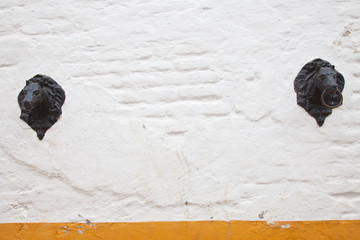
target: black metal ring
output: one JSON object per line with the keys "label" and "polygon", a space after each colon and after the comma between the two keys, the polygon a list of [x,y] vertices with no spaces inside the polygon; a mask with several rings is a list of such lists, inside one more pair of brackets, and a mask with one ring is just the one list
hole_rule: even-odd
{"label": "black metal ring", "polygon": [[340,106],[341,104],[342,106],[343,98],[342,93],[338,90],[336,90],[336,95],[337,93],[340,97],[340,100],[338,104],[336,105],[329,105],[325,102],[324,97],[328,89],[328,88],[324,90],[321,95],[321,100],[322,104],[328,108],[332,109]]}

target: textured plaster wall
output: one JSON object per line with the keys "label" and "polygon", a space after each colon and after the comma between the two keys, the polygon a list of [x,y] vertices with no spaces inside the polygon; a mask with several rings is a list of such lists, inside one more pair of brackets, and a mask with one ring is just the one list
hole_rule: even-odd
{"label": "textured plaster wall", "polygon": [[[325,0],[314,1],[284,0],[167,1],[157,0],[89,1],[85,0],[0,0],[0,7],[0,124],[0,222],[70,221],[132,221],[189,220],[303,220],[360,219],[360,5],[358,0],[341,1]],[[345,76],[344,104],[333,111],[321,128],[297,103],[292,82],[304,64],[317,57],[330,61]],[[39,73],[49,75],[62,85],[67,95],[62,117],[47,133],[43,141],[38,140],[35,133],[21,120],[17,97],[26,80]]]}

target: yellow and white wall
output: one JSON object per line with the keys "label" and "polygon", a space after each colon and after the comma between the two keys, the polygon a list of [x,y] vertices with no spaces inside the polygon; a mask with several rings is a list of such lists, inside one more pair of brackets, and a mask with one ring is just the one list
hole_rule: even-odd
{"label": "yellow and white wall", "polygon": [[[185,239],[294,239],[360,239],[360,116],[360,3],[355,0],[344,1],[226,0],[175,1],[115,0],[106,1],[94,0],[0,0],[0,112],[0,239],[99,239]],[[345,79],[344,104],[333,111],[321,128],[296,102],[293,81],[303,65],[315,58],[321,58],[332,63]],[[62,117],[47,133],[42,141],[38,140],[35,132],[20,119],[17,97],[26,80],[39,73],[49,75],[65,89],[66,97]]]}

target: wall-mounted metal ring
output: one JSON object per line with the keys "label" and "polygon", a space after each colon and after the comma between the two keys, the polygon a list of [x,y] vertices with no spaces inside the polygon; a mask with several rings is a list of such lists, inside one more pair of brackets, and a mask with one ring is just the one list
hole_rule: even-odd
{"label": "wall-mounted metal ring", "polygon": [[324,98],[328,90],[328,88],[324,90],[321,95],[321,101],[324,106],[331,109],[339,107],[341,104],[342,106],[343,98],[342,93],[338,90],[336,90],[336,94],[340,97],[340,99],[339,103],[335,105],[331,105],[327,104]]}

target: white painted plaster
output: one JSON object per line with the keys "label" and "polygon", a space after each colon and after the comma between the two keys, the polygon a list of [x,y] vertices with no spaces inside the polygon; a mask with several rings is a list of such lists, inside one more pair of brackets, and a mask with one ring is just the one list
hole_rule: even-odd
{"label": "white painted plaster", "polygon": [[[0,0],[0,99],[0,190],[0,222],[74,221],[150,221],[173,220],[301,220],[360,219],[360,5],[358,0],[343,1],[323,0],[316,1],[280,0],[171,1],[155,0],[94,1],[82,0]],[[321,128],[297,103],[292,82],[303,65],[314,58],[322,58],[332,63],[345,76],[344,104],[333,111]],[[62,117],[47,133],[43,141],[38,140],[35,132],[21,120],[17,97],[26,80],[39,73],[49,75],[62,85],[67,94]]]}

